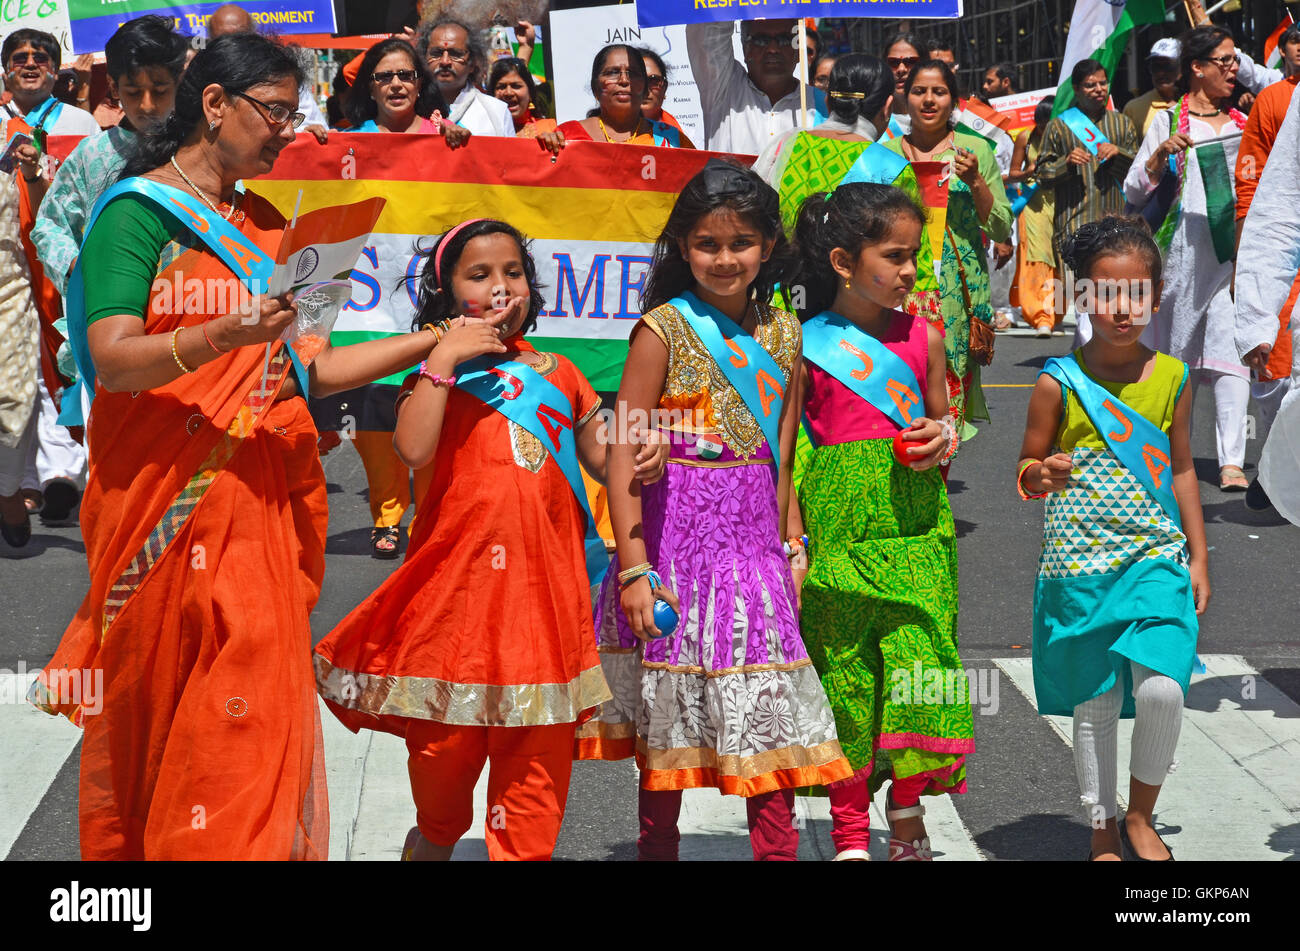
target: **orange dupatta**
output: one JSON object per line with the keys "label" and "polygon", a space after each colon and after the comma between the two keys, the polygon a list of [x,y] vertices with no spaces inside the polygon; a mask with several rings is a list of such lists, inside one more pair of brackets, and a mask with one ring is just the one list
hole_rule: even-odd
{"label": "orange dupatta", "polygon": [[[33,690],[33,703],[84,726],[80,787],[80,845],[85,859],[258,859],[325,858],[329,837],[319,719],[311,667],[309,614],[320,593],[327,512],[324,481],[315,447],[316,431],[303,400],[273,401],[292,369],[283,346],[277,343],[263,379],[264,347],[242,347],[162,387],[138,393],[110,393],[99,385],[87,430],[91,468],[80,514],[90,570],[90,591]],[[166,334],[225,312],[233,276],[209,250],[165,247],[146,318],[146,333]],[[273,255],[285,222],[268,203],[248,193],[241,233]],[[167,313],[178,300],[184,313]]]}

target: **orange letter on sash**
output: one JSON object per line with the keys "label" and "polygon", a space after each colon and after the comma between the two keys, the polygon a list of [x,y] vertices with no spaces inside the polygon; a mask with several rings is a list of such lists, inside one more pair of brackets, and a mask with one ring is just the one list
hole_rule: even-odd
{"label": "orange letter on sash", "polygon": [[1116,432],[1111,432],[1107,434],[1109,438],[1119,442],[1125,442],[1130,438],[1132,431],[1132,422],[1116,407],[1110,399],[1104,401],[1103,406],[1110,411],[1124,428],[1122,433]]}
{"label": "orange letter on sash", "polygon": [[[555,449],[558,453],[560,447],[560,427],[567,429],[572,429],[572,423],[571,419],[558,411],[544,404],[539,407],[537,415],[552,440]],[[559,426],[553,425],[552,421],[559,424]]]}
{"label": "orange letter on sash", "polygon": [[872,371],[873,367],[872,361],[867,354],[846,340],[841,339],[839,346],[846,351],[852,354],[862,361],[864,365],[863,369],[851,371],[850,375],[855,379],[860,380],[866,380]]}
{"label": "orange letter on sash", "polygon": [[208,232],[209,226],[207,222],[204,218],[197,214],[185,203],[173,197],[169,197],[169,200],[182,211],[189,222],[190,227],[200,234],[204,234]]}
{"label": "orange letter on sash", "polygon": [[1162,487],[1162,482],[1159,474],[1172,465],[1170,459],[1160,450],[1148,444],[1143,446],[1143,455],[1156,487]]}
{"label": "orange letter on sash", "polygon": [[508,392],[501,393],[503,399],[510,400],[514,400],[519,396],[523,388],[523,383],[517,378],[503,370],[494,367],[488,370],[489,373],[499,378],[512,389]]}
{"label": "orange letter on sash", "polygon": [[910,424],[913,418],[910,408],[920,403],[919,397],[907,386],[896,380],[890,379],[886,384],[886,389],[891,398],[898,408],[905,421]]}
{"label": "orange letter on sash", "polygon": [[219,239],[221,243],[230,253],[234,257],[246,276],[251,276],[250,262],[263,260],[261,253],[249,246],[229,239],[226,235],[220,235]]}
{"label": "orange letter on sash", "polygon": [[731,351],[736,355],[729,359],[733,366],[738,368],[742,368],[748,365],[748,359],[741,348],[731,339],[724,338],[725,343]]}
{"label": "orange letter on sash", "polygon": [[763,411],[765,417],[770,415],[770,407],[773,400],[783,397],[783,391],[779,383],[775,380],[765,371],[760,369],[755,376]]}

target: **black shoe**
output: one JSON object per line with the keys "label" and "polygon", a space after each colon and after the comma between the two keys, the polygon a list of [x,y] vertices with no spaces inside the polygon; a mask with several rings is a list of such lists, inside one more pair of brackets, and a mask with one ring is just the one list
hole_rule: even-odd
{"label": "black shoe", "polygon": [[1271,502],[1266,492],[1256,476],[1251,482],[1246,492],[1244,499],[1246,507],[1254,511],[1266,511],[1272,508]]}
{"label": "black shoe", "polygon": [[[391,527],[385,528],[377,527],[372,529],[371,536],[371,556],[376,559],[389,560],[398,558],[400,551],[400,536],[401,532],[399,527]],[[382,541],[391,543],[391,549],[386,546],[381,547]]]}
{"label": "black shoe", "polygon": [[57,479],[50,482],[43,490],[45,503],[41,513],[42,520],[47,523],[61,522],[66,521],[79,501],[80,493],[72,482],[62,479]]}
{"label": "black shoe", "polygon": [[24,521],[21,525],[15,526],[9,524],[0,519],[0,535],[9,546],[16,548],[21,548],[28,544],[32,535],[30,515],[25,515]]}
{"label": "black shoe", "polygon": [[1128,836],[1126,828],[1126,819],[1118,823],[1122,846],[1124,850],[1123,859],[1131,861],[1151,862],[1168,861],[1174,861],[1172,850],[1156,832],[1157,838],[1169,853],[1168,858],[1161,860],[1153,860],[1144,858],[1136,852]]}

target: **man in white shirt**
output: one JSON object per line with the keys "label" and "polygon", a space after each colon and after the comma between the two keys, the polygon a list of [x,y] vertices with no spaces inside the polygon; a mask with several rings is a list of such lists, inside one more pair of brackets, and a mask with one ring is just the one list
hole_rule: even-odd
{"label": "man in white shirt", "polygon": [[482,44],[463,22],[442,16],[423,25],[419,31],[418,50],[425,58],[451,111],[450,120],[476,135],[513,137],[515,133],[513,120],[506,103],[476,88],[486,69],[486,53]]}
{"label": "man in white shirt", "polygon": [[[237,4],[229,3],[218,7],[211,16],[207,25],[207,34],[210,40],[222,35],[246,32],[255,32],[255,25],[249,13]],[[327,140],[328,132],[328,124],[309,85],[305,82],[299,89],[299,104],[298,109],[305,117],[303,124],[299,128],[299,134],[310,133],[323,145]]]}
{"label": "man in white shirt", "polygon": [[[740,22],[744,66],[734,59],[732,44],[733,24],[729,22],[698,23],[686,26],[686,39],[688,56],[700,97],[708,150],[744,154],[761,154],[774,138],[800,125],[800,85],[794,74],[799,55],[794,36],[797,19],[769,19]],[[813,120],[814,105],[812,87],[808,90],[809,123]]]}

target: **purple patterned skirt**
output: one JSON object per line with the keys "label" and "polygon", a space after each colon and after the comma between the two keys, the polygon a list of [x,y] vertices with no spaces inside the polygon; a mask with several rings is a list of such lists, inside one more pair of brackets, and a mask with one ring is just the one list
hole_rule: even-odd
{"label": "purple patterned skirt", "polygon": [[635,752],[645,789],[714,788],[748,797],[775,789],[822,784],[844,778],[851,772],[840,748],[830,707],[799,633],[795,592],[780,533],[774,464],[765,443],[751,460],[740,461],[728,446],[717,460],[705,462],[687,453],[681,433],[669,432],[674,447],[671,460],[661,481],[641,490],[647,558],[681,602],[681,620],[673,635],[641,644],[629,627],[620,607],[617,557],[607,573],[596,602],[595,623],[605,674],[614,695],[582,732],[584,758],[615,758]]}

